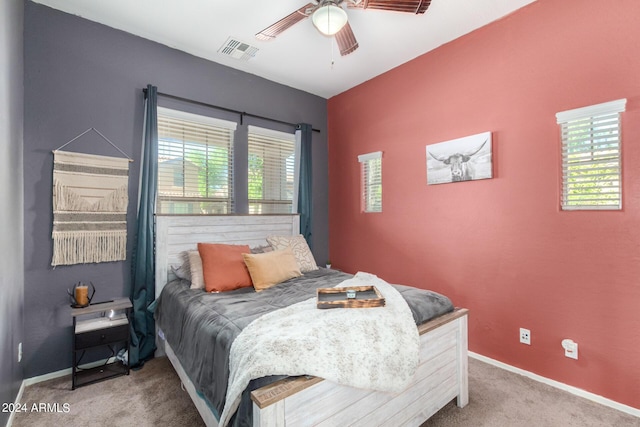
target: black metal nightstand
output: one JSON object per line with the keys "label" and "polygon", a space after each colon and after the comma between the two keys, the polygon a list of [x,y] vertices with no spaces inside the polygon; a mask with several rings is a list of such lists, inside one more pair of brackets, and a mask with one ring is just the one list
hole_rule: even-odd
{"label": "black metal nightstand", "polygon": [[[122,375],[129,375],[129,366],[117,360],[113,362],[91,367],[80,367],[81,362],[86,350],[99,347],[105,347],[110,349],[112,357],[116,355],[116,344],[124,344],[129,355],[130,346],[129,323],[129,313],[132,306],[131,301],[127,298],[119,298],[111,302],[94,304],[83,308],[74,308],[70,311],[73,318],[73,332],[72,389]],[[80,321],[78,317],[94,315],[94,317]],[[116,315],[109,317],[108,313],[113,311]],[[95,317],[98,313],[103,313],[102,317]]]}

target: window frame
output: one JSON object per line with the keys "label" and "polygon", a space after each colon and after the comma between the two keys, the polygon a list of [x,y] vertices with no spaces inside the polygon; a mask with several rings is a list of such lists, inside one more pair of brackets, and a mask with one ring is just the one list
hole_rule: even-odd
{"label": "window frame", "polygon": [[[197,215],[230,214],[235,213],[234,174],[234,153],[235,133],[238,123],[217,118],[164,107],[157,107],[158,119],[158,181],[156,191],[156,213],[163,215]],[[227,161],[227,197],[199,197],[177,196],[161,196],[161,178],[160,163],[162,140],[160,123],[163,117],[174,120],[201,126],[207,126],[221,129],[229,133],[228,145],[224,148],[228,149]],[[196,203],[208,203],[212,203],[213,207],[226,204],[224,213],[198,212],[193,212]],[[183,205],[185,212],[167,212],[162,209],[162,202],[173,203],[175,207]],[[183,188],[188,180],[185,174],[185,149],[183,140],[182,162]],[[175,170],[170,178],[175,182]]]}
{"label": "window frame", "polygon": [[[297,188],[299,165],[299,153],[297,133],[280,131],[260,126],[247,125],[247,199],[248,213],[252,215],[271,214],[285,214],[296,213],[297,207],[293,205],[297,199]],[[280,170],[282,180],[279,187],[273,186],[267,191],[273,195],[280,193],[279,197],[265,197],[264,174],[262,177],[263,181],[262,194],[261,198],[251,197],[251,168],[252,150],[261,149],[256,145],[252,145],[252,135],[281,141],[287,144],[283,152],[290,152],[291,154],[282,160],[284,168],[284,173]],[[286,198],[282,198],[282,193],[288,193],[289,177],[292,173],[290,185],[291,199]],[[289,166],[287,159],[293,155],[293,160]],[[276,170],[275,166],[270,171],[275,174]],[[265,206],[269,206],[273,209],[264,209]],[[280,208],[284,206],[288,207],[285,210]]]}
{"label": "window frame", "polygon": [[[626,109],[626,98],[557,113],[556,117],[560,130],[561,151],[560,156],[561,168],[560,209],[564,211],[593,210],[622,210],[622,155],[621,114]],[[618,195],[617,199],[605,195],[610,195]],[[617,203],[605,204],[608,200]],[[607,188],[614,191],[601,191]]]}
{"label": "window frame", "polygon": [[[361,185],[361,213],[382,213],[383,200],[382,187],[383,183],[382,178],[382,151],[377,151],[358,156],[358,161],[361,165],[360,179]],[[377,183],[372,181],[370,174],[373,166],[372,162],[379,162],[379,175]],[[379,187],[379,200],[372,201],[371,193],[373,192],[371,187]]]}

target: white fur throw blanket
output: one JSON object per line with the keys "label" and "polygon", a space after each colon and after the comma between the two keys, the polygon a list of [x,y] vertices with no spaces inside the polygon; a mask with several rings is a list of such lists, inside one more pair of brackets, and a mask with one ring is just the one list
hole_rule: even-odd
{"label": "white fur throw blanket", "polygon": [[220,426],[224,427],[239,405],[242,393],[252,379],[273,375],[313,375],[336,383],[354,387],[389,392],[400,392],[409,385],[419,362],[419,335],[409,307],[398,291],[375,275],[359,272],[353,278],[340,283],[338,287],[374,285],[385,298],[385,307],[349,309],[316,309],[316,297],[262,316],[247,326],[233,342],[230,353],[230,374],[224,409],[220,419]]}

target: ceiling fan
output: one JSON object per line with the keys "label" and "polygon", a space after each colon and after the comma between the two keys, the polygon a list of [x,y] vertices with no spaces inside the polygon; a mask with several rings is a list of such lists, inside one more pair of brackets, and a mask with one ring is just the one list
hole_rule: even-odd
{"label": "ceiling fan", "polygon": [[257,39],[265,41],[272,40],[295,24],[307,18],[311,17],[314,25],[322,34],[335,37],[342,56],[348,55],[357,49],[359,45],[348,21],[348,15],[341,5],[345,3],[350,9],[372,9],[419,14],[423,14],[431,4],[431,0],[318,0],[314,3],[309,3],[288,15],[256,34]]}

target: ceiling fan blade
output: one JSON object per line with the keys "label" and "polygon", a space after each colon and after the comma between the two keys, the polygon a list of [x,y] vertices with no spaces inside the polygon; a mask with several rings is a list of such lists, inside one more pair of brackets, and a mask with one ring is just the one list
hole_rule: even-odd
{"label": "ceiling fan blade", "polygon": [[431,0],[362,0],[356,4],[349,2],[348,6],[349,8],[370,9],[392,11],[402,12],[416,14],[424,14],[431,4]]}
{"label": "ceiling fan blade", "polygon": [[335,38],[339,47],[341,56],[345,56],[355,51],[359,46],[354,34],[348,21],[344,26],[339,32],[335,34]]}
{"label": "ceiling fan blade", "polygon": [[267,41],[271,40],[295,24],[309,17],[311,13],[316,7],[313,3],[309,3],[304,6],[256,34],[255,37],[260,40]]}

